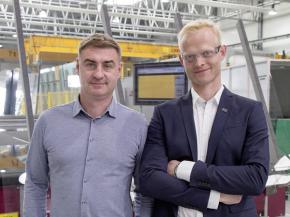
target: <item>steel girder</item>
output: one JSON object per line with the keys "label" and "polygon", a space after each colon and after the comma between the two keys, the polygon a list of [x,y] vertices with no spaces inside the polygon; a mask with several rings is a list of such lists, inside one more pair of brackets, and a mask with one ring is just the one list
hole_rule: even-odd
{"label": "steel girder", "polygon": [[[242,19],[247,21],[256,22],[259,14],[269,10],[269,4],[258,5],[255,0],[245,1],[227,1],[201,0],[197,1],[179,0],[172,1],[156,0],[141,0],[133,5],[124,5],[112,4],[108,5],[108,10],[110,17],[113,37],[121,39],[166,42],[176,43],[176,29],[174,23],[174,15],[178,12],[181,16],[184,23],[197,18],[209,18],[216,21],[226,19]],[[72,0],[21,0],[20,2],[24,35],[38,34],[70,36],[78,36],[82,37],[95,32],[103,32],[103,26],[100,16],[100,8],[104,1],[96,0],[88,0],[84,1]],[[0,0],[0,37],[7,43],[16,43],[16,40],[12,37],[15,33],[14,15],[12,5],[10,0]],[[48,17],[40,17],[40,11],[45,11]]]}

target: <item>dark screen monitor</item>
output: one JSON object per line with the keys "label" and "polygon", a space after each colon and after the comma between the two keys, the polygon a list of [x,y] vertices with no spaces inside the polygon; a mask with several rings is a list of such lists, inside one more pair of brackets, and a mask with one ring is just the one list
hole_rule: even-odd
{"label": "dark screen monitor", "polygon": [[184,95],[188,91],[187,84],[187,79],[184,70],[183,66],[178,62],[160,62],[156,63],[150,63],[134,64],[134,87],[135,105],[154,105],[159,104],[165,101],[173,99]]}

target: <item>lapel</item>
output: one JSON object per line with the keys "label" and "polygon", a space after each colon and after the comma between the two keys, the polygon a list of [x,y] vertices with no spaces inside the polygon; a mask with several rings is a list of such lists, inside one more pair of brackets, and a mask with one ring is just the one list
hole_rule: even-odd
{"label": "lapel", "polygon": [[181,101],[180,106],[183,122],[184,125],[186,130],[186,134],[189,142],[191,153],[193,161],[196,161],[197,159],[197,147],[196,132],[194,124],[193,112],[192,99],[191,92],[190,90],[187,94],[180,99]]}
{"label": "lapel", "polygon": [[211,163],[214,157],[215,153],[215,151],[219,143],[224,127],[224,126],[231,111],[232,105],[232,97],[233,95],[228,89],[224,88],[224,90],[220,99],[215,118],[213,124],[208,144],[208,148],[207,152],[206,163]]}

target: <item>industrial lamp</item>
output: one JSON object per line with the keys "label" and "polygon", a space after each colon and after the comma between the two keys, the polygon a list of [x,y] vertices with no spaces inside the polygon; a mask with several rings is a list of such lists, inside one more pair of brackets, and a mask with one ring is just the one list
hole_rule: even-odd
{"label": "industrial lamp", "polygon": [[270,10],[268,14],[271,16],[273,16],[277,14],[277,12],[275,8],[275,4],[272,4],[272,9]]}

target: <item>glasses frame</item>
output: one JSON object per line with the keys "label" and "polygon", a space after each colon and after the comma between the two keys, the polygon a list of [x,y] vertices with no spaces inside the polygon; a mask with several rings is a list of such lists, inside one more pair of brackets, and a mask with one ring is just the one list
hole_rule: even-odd
{"label": "glasses frame", "polygon": [[[197,54],[190,54],[182,53],[181,55],[184,60],[189,63],[196,63],[198,57],[201,57],[205,59],[210,59],[217,55],[220,51],[220,49],[222,46],[223,45],[219,45],[213,48],[215,49],[212,50],[205,50]],[[205,54],[208,52],[210,52],[213,51],[213,53],[209,55]],[[188,57],[191,56],[193,57]]]}

